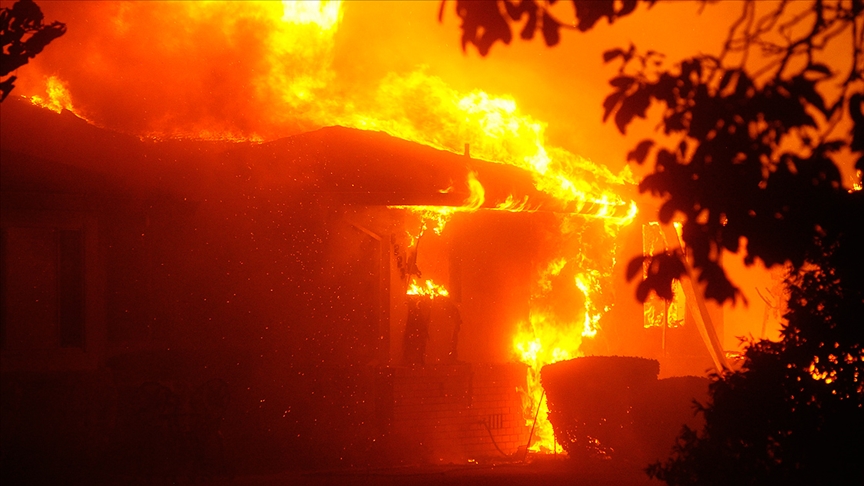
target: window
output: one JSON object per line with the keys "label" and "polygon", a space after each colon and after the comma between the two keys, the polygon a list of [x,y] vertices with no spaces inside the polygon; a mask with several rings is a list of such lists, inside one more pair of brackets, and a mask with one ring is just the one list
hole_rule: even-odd
{"label": "window", "polygon": [[93,333],[98,332],[93,313],[98,282],[94,273],[96,220],[83,213],[60,211],[4,210],[0,230],[0,349],[2,353],[2,363],[5,370],[68,370],[92,368],[98,362],[92,346],[100,341],[94,339]]}
{"label": "window", "polygon": [[50,228],[28,227],[5,227],[2,232],[2,324],[0,328],[3,349],[42,349],[56,347],[84,347],[84,271],[82,231]]}

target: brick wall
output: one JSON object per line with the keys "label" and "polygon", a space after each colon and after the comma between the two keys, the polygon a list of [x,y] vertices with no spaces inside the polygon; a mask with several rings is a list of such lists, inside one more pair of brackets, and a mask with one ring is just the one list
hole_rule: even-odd
{"label": "brick wall", "polygon": [[387,432],[398,439],[395,443],[407,447],[416,447],[423,453],[422,461],[463,463],[472,460],[493,459],[515,454],[519,447],[526,445],[529,431],[522,416],[520,396],[516,387],[524,386],[526,369],[522,364],[461,364],[388,368],[381,371],[380,403],[378,409],[384,413],[378,418],[384,421]]}

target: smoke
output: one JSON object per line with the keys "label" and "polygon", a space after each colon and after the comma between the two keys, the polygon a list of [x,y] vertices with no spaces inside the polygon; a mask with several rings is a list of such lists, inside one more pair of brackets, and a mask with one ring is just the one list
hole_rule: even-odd
{"label": "smoke", "polygon": [[44,6],[45,17],[63,19],[69,27],[68,35],[26,68],[19,94],[32,95],[44,93],[45,78],[54,75],[66,84],[77,110],[97,125],[138,135],[164,137],[223,138],[278,138],[310,127],[309,113],[336,76],[331,69],[335,25],[328,29],[313,23],[301,23],[286,19],[281,2],[61,2]]}
{"label": "smoke", "polygon": [[[585,34],[567,33],[559,46],[549,50],[540,42],[515,42],[509,46],[496,46],[486,59],[472,51],[461,53],[455,3],[447,3],[443,23],[436,22],[439,2],[344,2],[340,22],[325,30],[306,23],[286,23],[281,2],[39,2],[47,21],[65,21],[69,31],[18,72],[16,95],[45,96],[46,79],[54,74],[67,85],[77,111],[98,125],[136,135],[166,137],[275,139],[335,123],[321,113],[340,114],[358,106],[373,105],[387,74],[408,75],[424,65],[424,74],[441,79],[452,89],[465,94],[479,88],[493,96],[513,96],[520,110],[547,124],[547,142],[620,171],[632,142],[623,140],[612,125],[601,124],[602,101],[616,67],[602,64],[602,51],[632,43],[677,57],[682,52],[713,52],[725,33],[723,20],[740,13],[734,2],[712,6],[711,15],[697,16],[698,4],[687,2],[662,3],[645,12],[621,20],[613,29],[603,24]],[[634,128],[627,138],[637,142],[653,132]],[[11,0],[0,0],[2,6],[11,6]]]}

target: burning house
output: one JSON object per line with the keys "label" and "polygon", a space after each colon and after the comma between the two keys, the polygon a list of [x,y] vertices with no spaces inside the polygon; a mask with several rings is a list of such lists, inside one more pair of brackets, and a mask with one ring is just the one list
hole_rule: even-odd
{"label": "burning house", "polygon": [[[564,212],[586,231],[604,231],[606,223],[569,209],[535,189],[527,171],[424,147],[379,133],[334,127],[266,144],[224,144],[205,142],[148,142],[98,129],[67,113],[59,115],[16,99],[3,105],[3,373],[18,390],[7,397],[28,398],[26,376],[108,380],[112,414],[145,383],[162,383],[178,397],[215,378],[230,384],[238,415],[283,413],[270,427],[291,422],[305,440],[334,440],[332,434],[360,426],[363,436],[343,437],[341,458],[381,437],[398,437],[414,446],[415,459],[456,461],[511,454],[528,445],[529,427],[525,419],[536,407],[525,373],[535,380],[542,364],[577,356],[583,337],[596,331],[589,294],[580,294],[580,276],[563,255],[544,263],[545,253],[567,243],[556,236]],[[626,353],[626,343],[597,340],[597,353]],[[17,414],[40,407],[22,402],[9,405]],[[603,251],[579,240],[579,252]],[[628,319],[642,329],[640,312]]]}
{"label": "burning house", "polygon": [[[675,235],[658,233],[636,208],[633,179],[560,150],[539,146],[540,126],[504,118],[514,110],[475,92],[453,104],[477,130],[449,132],[443,127],[396,129],[388,119],[340,113],[329,126],[267,141],[217,137],[132,136],[84,121],[60,83],[49,100],[11,97],[1,107],[2,289],[3,468],[36,468],[50,449],[60,471],[109,462],[132,474],[229,463],[241,471],[282,467],[456,462],[524,459],[526,451],[563,453],[549,423],[540,372],[544,365],[588,355],[639,356],[660,360],[660,376],[693,375],[724,364],[722,316],[684,288],[676,302],[636,303],[619,263],[657,244],[674,245]],[[417,105],[434,116],[439,108]]]}

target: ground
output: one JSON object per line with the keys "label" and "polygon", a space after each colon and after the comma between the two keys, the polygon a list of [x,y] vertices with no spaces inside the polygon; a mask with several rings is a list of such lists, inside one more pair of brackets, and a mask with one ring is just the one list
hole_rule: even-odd
{"label": "ground", "polygon": [[649,480],[641,468],[629,465],[598,463],[579,468],[569,460],[551,457],[533,460],[529,463],[486,465],[450,465],[380,469],[303,472],[291,472],[268,476],[235,478],[230,484],[234,486],[337,486],[358,486],[362,485],[405,486],[443,485],[548,486],[564,485],[575,486],[658,486],[659,482]]}

